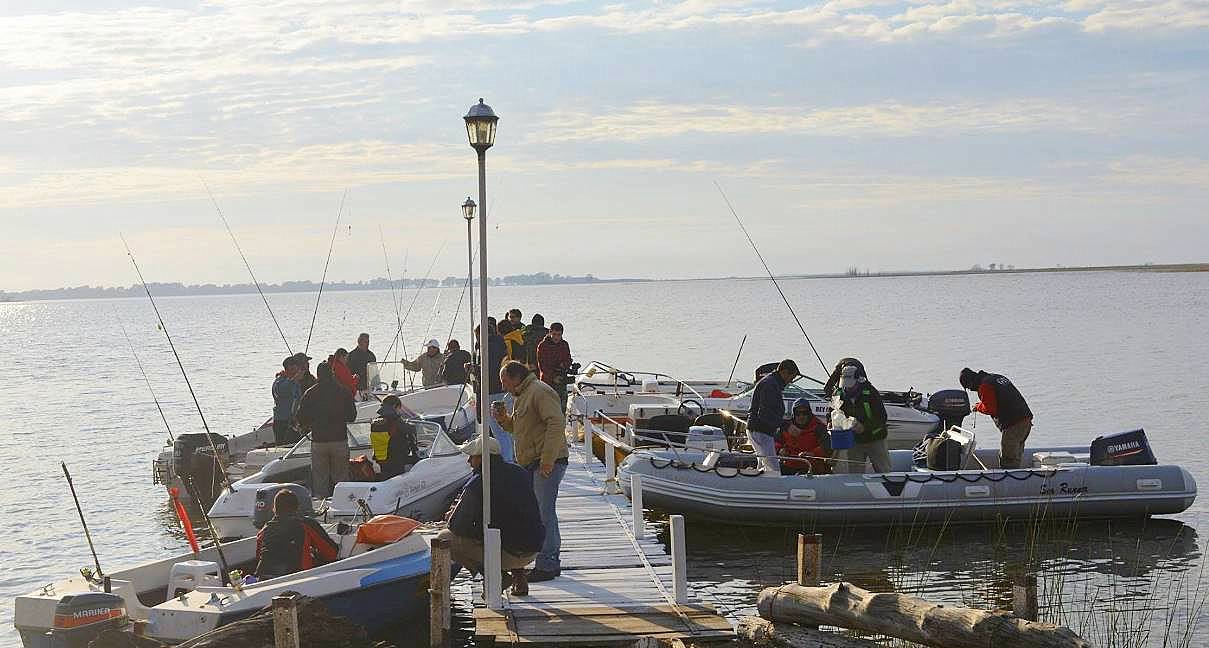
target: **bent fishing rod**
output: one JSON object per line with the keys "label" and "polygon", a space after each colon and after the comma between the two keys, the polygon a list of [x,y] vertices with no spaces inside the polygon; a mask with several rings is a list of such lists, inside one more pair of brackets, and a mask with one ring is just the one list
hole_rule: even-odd
{"label": "bent fishing rod", "polygon": [[339,204],[337,218],[335,223],[323,272],[310,327],[308,334],[306,345],[303,352],[305,354],[309,352],[309,348],[325,283],[336,238],[344,209],[344,205],[348,194],[348,189],[345,189]]}
{"label": "bent fishing rod", "polygon": [[104,579],[104,576],[99,559],[84,516],[74,485],[73,481],[65,462],[61,462],[61,467],[69,486],[86,538],[91,553],[96,567],[96,574],[98,578]]}
{"label": "bent fishing rod", "polygon": [[225,466],[221,466],[221,457],[213,441],[211,432],[198,399],[183,364],[152,294],[137,262],[124,236],[120,236],[127,254],[131,261],[140,282],[152,306],[160,328],[168,342],[191,396],[205,432],[207,441],[217,461],[219,461],[224,483],[227,489],[234,493],[233,487],[226,473]]}
{"label": "bent fishing rod", "polygon": [[289,355],[294,354],[275,315],[263,291],[261,284],[257,279],[247,258],[238,242],[232,229],[216,199],[203,178],[202,183],[214,206],[246,268],[273,321]]}
{"label": "bent fishing rod", "polygon": [[170,442],[174,443],[175,439],[165,414],[150,382],[139,357],[120,318],[116,318],[126,341],[135,360],[140,373],[148,389],[159,414],[164,424],[168,434]]}
{"label": "bent fishing rod", "polygon": [[780,295],[795,322],[798,326],[819,363],[825,373],[830,372],[820,355],[778,282],[745,226],[719,183],[715,181],[715,185],[751,247],[760,261],[774,286]]}

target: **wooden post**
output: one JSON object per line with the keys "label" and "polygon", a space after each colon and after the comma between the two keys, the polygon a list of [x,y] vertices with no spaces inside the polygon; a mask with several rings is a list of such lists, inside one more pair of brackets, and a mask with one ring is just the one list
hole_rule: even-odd
{"label": "wooden post", "polygon": [[822,538],[821,534],[798,534],[797,557],[797,584],[804,586],[818,586],[820,582],[821,560],[821,544]]}
{"label": "wooden post", "polygon": [[299,637],[297,607],[297,601],[295,595],[279,595],[272,598],[274,638],[274,648],[299,648]]}
{"label": "wooden post", "polygon": [[1016,617],[1030,621],[1037,621],[1039,612],[1038,606],[1037,579],[1036,574],[1027,574],[1016,578],[1013,587],[1013,613]]}
{"label": "wooden post", "polygon": [[631,476],[631,489],[632,529],[635,539],[643,539],[645,529],[642,492],[642,480],[640,474],[634,473]]}
{"label": "wooden post", "polygon": [[687,603],[688,599],[687,589],[686,556],[684,521],[683,515],[671,515],[670,520],[672,564],[673,572],[673,590],[675,602],[679,604]]}
{"label": "wooden post", "polygon": [[485,533],[484,554],[484,595],[487,608],[493,610],[499,610],[503,608],[501,582],[501,538],[499,529],[493,528],[488,528]]}
{"label": "wooden post", "polygon": [[132,629],[134,636],[141,637],[146,636],[146,631],[149,621],[140,619],[132,621]]}
{"label": "wooden post", "polygon": [[582,426],[584,435],[583,444],[583,450],[585,466],[590,466],[593,459],[593,433],[592,428],[593,424],[589,419],[584,419]]}
{"label": "wooden post", "polygon": [[602,448],[605,458],[605,464],[606,470],[605,474],[604,491],[607,494],[612,494],[616,492],[616,486],[617,482],[616,475],[616,453],[614,447],[605,441]]}
{"label": "wooden post", "polygon": [[443,648],[448,645],[449,638],[448,631],[451,625],[450,614],[451,603],[450,594],[450,542],[446,538],[433,538],[431,545],[431,563],[429,584],[430,604],[430,648]]}

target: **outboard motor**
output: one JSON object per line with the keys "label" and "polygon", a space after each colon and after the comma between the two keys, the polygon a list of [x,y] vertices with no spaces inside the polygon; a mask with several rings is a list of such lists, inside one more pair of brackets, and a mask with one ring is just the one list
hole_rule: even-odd
{"label": "outboard motor", "polygon": [[[228,452],[227,439],[219,434],[210,433],[208,442],[206,433],[186,433],[177,435],[173,447],[173,469],[177,477],[186,482],[191,479],[198,488],[200,497],[214,499],[223,482],[222,469],[228,462]],[[216,457],[210,446],[210,440],[218,452]]]}
{"label": "outboard motor", "polygon": [[53,627],[50,632],[52,645],[58,648],[86,648],[90,642],[105,630],[125,628],[129,621],[123,600],[118,595],[102,592],[90,592],[65,596],[55,605]]}
{"label": "outboard motor", "polygon": [[959,389],[937,391],[931,394],[928,399],[927,411],[937,415],[941,420],[941,431],[946,430],[954,426],[960,426],[972,410],[967,392]]}
{"label": "outboard motor", "polygon": [[1157,460],[1150,446],[1144,430],[1140,429],[1131,431],[1097,437],[1092,443],[1090,449],[1090,465],[1105,466],[1144,465],[1157,465]]}
{"label": "outboard motor", "polygon": [[273,516],[273,501],[277,493],[284,490],[292,491],[297,497],[299,506],[298,513],[303,516],[313,516],[314,512],[312,503],[311,492],[304,486],[293,483],[282,483],[265,485],[257,489],[255,503],[252,514],[254,527],[260,530]]}

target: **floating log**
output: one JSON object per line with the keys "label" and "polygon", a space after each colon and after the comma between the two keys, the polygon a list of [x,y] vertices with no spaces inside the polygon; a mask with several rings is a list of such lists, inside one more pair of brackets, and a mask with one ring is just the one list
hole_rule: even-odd
{"label": "floating log", "polygon": [[756,648],[883,648],[883,644],[864,639],[850,637],[786,623],[778,623],[754,616],[746,616],[739,619],[736,629],[736,633],[740,640]]}
{"label": "floating log", "polygon": [[839,583],[826,587],[805,587],[792,584],[764,590],[758,597],[758,608],[761,616],[767,620],[841,627],[894,637],[936,648],[985,648],[989,646],[1011,646],[1015,648],[1091,648],[1091,644],[1085,641],[1068,628],[1020,619],[1006,612],[944,606],[898,593],[873,593],[846,583]]}

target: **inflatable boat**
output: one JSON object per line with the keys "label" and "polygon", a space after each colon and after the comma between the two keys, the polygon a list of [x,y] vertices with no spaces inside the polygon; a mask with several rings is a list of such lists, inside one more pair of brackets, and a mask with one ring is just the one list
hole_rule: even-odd
{"label": "inflatable boat", "polygon": [[1110,518],[1176,514],[1188,509],[1196,498],[1196,483],[1189,472],[1178,465],[1158,465],[1142,429],[1095,439],[1090,446],[1025,448],[1023,469],[1000,469],[997,449],[977,449],[973,435],[959,428],[954,436],[964,441],[958,469],[941,470],[919,465],[912,450],[891,450],[892,471],[887,473],[796,475],[769,474],[758,469],[754,455],[746,453],[640,449],[630,454],[618,467],[620,485],[631,498],[631,476],[640,475],[644,506],[731,523],[800,525],[886,525],[928,523],[974,522],[998,518]]}

